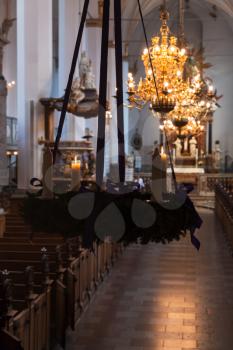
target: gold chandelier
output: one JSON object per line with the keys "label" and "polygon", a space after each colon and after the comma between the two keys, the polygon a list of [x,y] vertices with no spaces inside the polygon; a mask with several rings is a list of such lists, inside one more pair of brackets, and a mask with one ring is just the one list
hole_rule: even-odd
{"label": "gold chandelier", "polygon": [[[145,78],[140,80],[137,85],[131,72],[128,75],[128,95],[129,107],[141,109],[149,102],[151,111],[160,118],[160,129],[170,133],[175,133],[181,137],[181,135],[196,135],[202,133],[205,129],[205,125],[208,120],[209,115],[216,110],[218,98],[212,84],[207,79],[203,78],[201,73],[197,65],[191,70],[188,64],[191,56],[186,53],[186,49],[184,44],[184,37],[183,18],[181,15],[181,34],[179,38],[179,44],[183,43],[182,49],[177,44],[178,41],[176,37],[171,35],[167,22],[170,16],[164,6],[161,10],[160,17],[162,24],[160,31],[160,37],[156,36],[152,38],[152,44],[149,49],[145,48],[141,57],[145,68]],[[193,71],[192,74],[187,74],[187,71]]]}
{"label": "gold chandelier", "polygon": [[[133,107],[142,108],[147,103],[149,103],[152,110],[156,112],[167,113],[173,110],[177,101],[177,94],[186,88],[186,83],[183,79],[183,72],[185,63],[187,59],[186,50],[177,46],[177,38],[171,35],[167,22],[169,18],[168,12],[163,8],[161,11],[160,17],[162,24],[160,31],[162,37],[156,36],[152,38],[152,44],[149,50],[146,48],[141,57],[144,64],[146,77],[143,79],[141,78],[137,86],[131,72],[128,76],[128,83],[129,107]],[[154,72],[156,76],[152,76]]]}

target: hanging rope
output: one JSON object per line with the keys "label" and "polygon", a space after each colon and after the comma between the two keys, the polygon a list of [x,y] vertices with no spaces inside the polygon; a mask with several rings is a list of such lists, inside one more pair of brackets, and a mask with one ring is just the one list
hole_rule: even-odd
{"label": "hanging rope", "polygon": [[184,43],[184,10],[185,12],[184,4],[184,0],[179,0],[179,34],[180,44],[183,45]]}
{"label": "hanging rope", "polygon": [[104,168],[104,160],[105,138],[106,111],[107,97],[107,78],[108,56],[108,52],[109,30],[109,20],[110,0],[105,0],[104,3],[103,13],[102,30],[101,58],[100,74],[99,97],[99,104],[98,125],[97,144],[96,167],[96,181],[99,186],[101,186],[103,182]]}
{"label": "hanging rope", "polygon": [[78,58],[83,32],[86,19],[89,5],[89,0],[85,0],[80,24],[77,38],[74,52],[71,67],[67,84],[65,92],[64,100],[61,113],[58,129],[53,152],[53,162],[55,165],[56,159],[56,157],[60,140],[62,135],[63,128],[65,119],[71,91],[75,70]]}
{"label": "hanging rope", "polygon": [[121,0],[114,0],[114,13],[115,35],[115,47],[116,69],[116,86],[117,90],[116,94],[117,100],[117,115],[118,137],[118,154],[119,170],[119,174],[120,182],[123,183],[125,182],[125,148],[124,143],[125,145],[124,132],[124,116],[123,93],[123,66],[122,61],[123,63],[122,50],[122,38],[121,15]]}
{"label": "hanging rope", "polygon": [[[140,17],[143,29],[145,39],[149,57],[150,64],[152,72],[155,88],[158,101],[159,103],[159,95],[156,80],[155,72],[152,60],[151,54],[149,48],[149,43],[146,31],[144,20],[141,7],[140,0],[137,0],[139,9]],[[172,171],[172,176],[174,184],[175,190],[177,190],[177,182],[174,167],[172,158],[171,151],[166,132],[165,133],[166,142],[167,146],[169,155],[171,169]],[[166,1],[164,0],[164,6],[166,6]]]}

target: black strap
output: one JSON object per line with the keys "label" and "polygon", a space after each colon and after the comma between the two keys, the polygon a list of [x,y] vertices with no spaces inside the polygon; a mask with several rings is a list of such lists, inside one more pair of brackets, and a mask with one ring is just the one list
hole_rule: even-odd
{"label": "black strap", "polygon": [[53,163],[57,162],[56,161],[56,158],[57,152],[63,129],[66,113],[69,101],[75,70],[78,58],[84,27],[87,15],[89,3],[89,0],[85,0],[80,24],[76,43],[72,61],[71,68],[67,85],[65,92],[64,100],[61,113],[58,129],[53,152]]}
{"label": "black strap", "polygon": [[[158,104],[159,102],[159,95],[156,80],[155,73],[152,61],[151,54],[149,48],[149,44],[147,35],[144,21],[141,7],[140,0],[137,0],[139,9],[140,17],[143,29],[145,39],[149,57],[151,69],[152,69],[154,83],[158,100]],[[169,144],[167,135],[165,130],[165,132],[166,142],[169,155],[171,168],[172,172],[172,176],[175,188],[176,192],[177,190],[177,181],[175,172],[172,158],[171,153],[170,145]],[[167,4],[165,3],[164,3],[165,5]]]}
{"label": "black strap", "polygon": [[124,126],[124,116],[123,93],[123,71],[122,42],[122,38],[121,15],[121,0],[114,0],[114,13],[115,35],[115,46],[116,68],[116,86],[117,90],[116,94],[117,100],[117,115],[118,137],[118,154],[119,170],[119,174],[120,182],[123,183],[125,182],[125,149]]}
{"label": "black strap", "polygon": [[102,33],[101,56],[100,74],[99,97],[99,103],[98,126],[97,146],[96,165],[96,181],[99,186],[101,186],[103,182],[104,166],[104,160],[105,138],[105,124],[106,120],[105,119],[107,99],[107,78],[108,56],[108,52],[109,30],[109,20],[110,0],[104,0],[103,16]]}
{"label": "black strap", "polygon": [[170,147],[167,135],[166,130],[164,130],[166,141],[166,143],[168,151],[170,163],[172,173],[172,177],[175,189],[175,191],[176,193],[178,189],[177,180],[174,168],[172,156],[171,149],[171,147]]}

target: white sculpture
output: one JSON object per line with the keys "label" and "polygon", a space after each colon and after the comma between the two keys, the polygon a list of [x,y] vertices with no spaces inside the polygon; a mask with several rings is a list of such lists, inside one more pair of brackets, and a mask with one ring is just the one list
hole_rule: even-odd
{"label": "white sculpture", "polygon": [[218,140],[215,144],[214,157],[215,168],[218,169],[222,168],[221,167],[221,154],[222,152],[220,147],[220,143]]}
{"label": "white sculpture", "polygon": [[175,143],[176,149],[176,158],[182,157],[181,156],[181,152],[182,148],[181,141],[178,137]]}
{"label": "white sculpture", "polygon": [[195,138],[196,137],[192,137],[189,143],[190,145],[190,153],[191,157],[195,158],[196,156],[197,142]]}
{"label": "white sculpture", "polygon": [[79,65],[80,84],[80,88],[83,89],[96,89],[95,82],[95,78],[92,71],[92,63],[91,61],[87,56],[85,51],[81,53],[81,59]]}
{"label": "white sculpture", "polygon": [[85,94],[81,91],[80,86],[80,82],[79,78],[75,78],[72,85],[71,94],[70,98],[72,102],[72,103],[79,104],[85,98]]}

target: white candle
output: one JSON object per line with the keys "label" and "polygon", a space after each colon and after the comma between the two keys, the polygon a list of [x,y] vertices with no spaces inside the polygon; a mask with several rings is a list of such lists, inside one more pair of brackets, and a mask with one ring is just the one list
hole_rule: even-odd
{"label": "white candle", "polygon": [[74,191],[79,190],[80,186],[81,176],[81,161],[76,158],[75,159],[71,164],[71,189]]}
{"label": "white candle", "polygon": [[176,158],[176,150],[177,149],[173,148],[173,160],[177,159]]}
{"label": "white candle", "polygon": [[166,193],[167,191],[167,155],[164,151],[164,149],[162,146],[160,155],[162,164],[161,172],[162,186],[162,193]]}
{"label": "white candle", "polygon": [[196,168],[198,165],[198,161],[199,157],[198,153],[198,149],[196,149]]}

